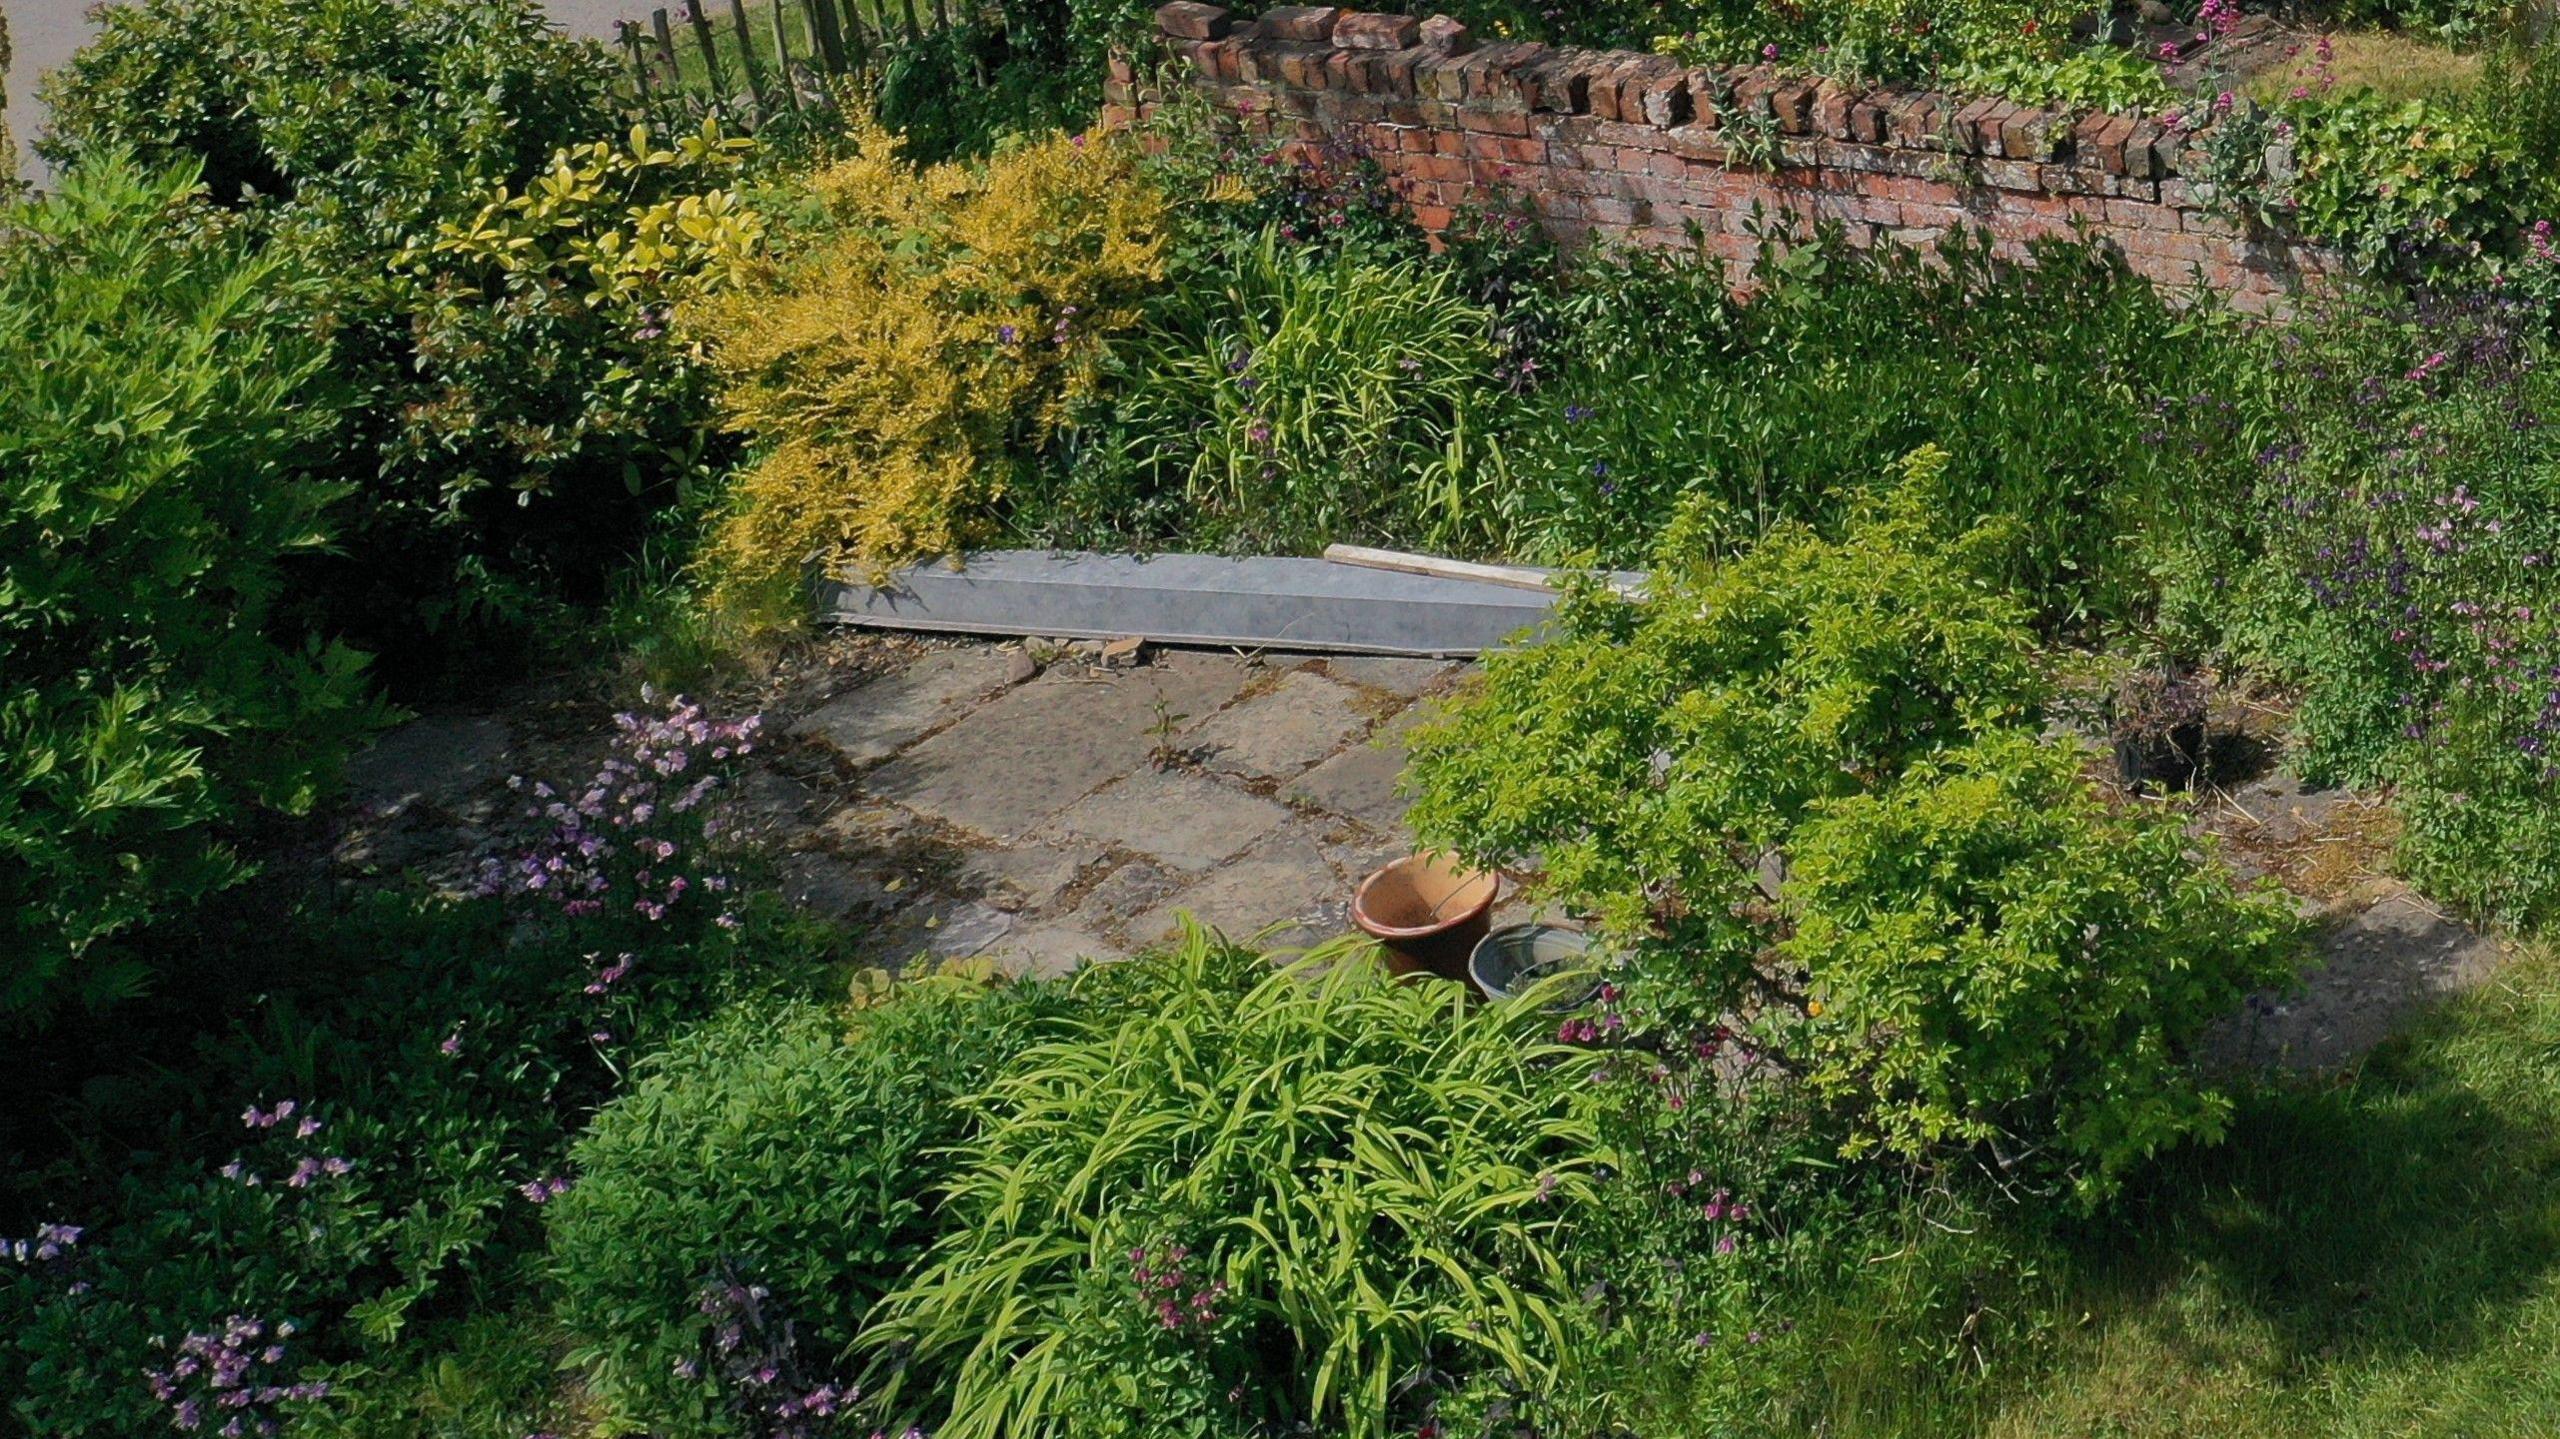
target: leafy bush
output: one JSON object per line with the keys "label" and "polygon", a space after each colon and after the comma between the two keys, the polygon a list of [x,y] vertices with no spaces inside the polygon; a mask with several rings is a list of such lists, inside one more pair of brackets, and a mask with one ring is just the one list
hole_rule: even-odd
{"label": "leafy bush", "polygon": [[[1259,1424],[1300,1422],[1357,1438],[1390,1433],[1403,1380],[1420,1369],[1487,1369],[1526,1378],[1553,1361],[1563,1222],[1587,1196],[1598,1154],[1578,1101],[1594,1058],[1536,1035],[1550,1021],[1532,1005],[1470,1007],[1456,992],[1397,985],[1353,949],[1328,946],[1281,970],[1192,931],[1171,955],[1089,981],[1134,1003],[1097,1004],[1058,1041],[1026,1051],[978,1102],[983,1115],[946,1201],[947,1234],[867,1342],[909,1357],[895,1399],[920,1409],[908,1386],[924,1381],[947,1396],[948,1415],[932,1432],[963,1439],[980,1436],[1141,1432],[1159,1381],[1188,1398],[1223,1397],[1223,1431],[1191,1403],[1184,1432],[1249,1432]],[[1084,1343],[1137,1346],[1131,1312],[1153,1320],[1143,1351],[1102,1373]]]}
{"label": "leafy bush", "polygon": [[753,146],[707,123],[665,145],[637,126],[621,146],[601,141],[564,149],[520,189],[501,181],[485,193],[477,210],[413,236],[389,264],[393,308],[408,319],[416,384],[386,442],[385,463],[433,485],[377,489],[372,523],[397,535],[466,527],[469,551],[511,573],[590,578],[625,557],[653,512],[700,496],[722,454],[711,441],[710,377],[672,333],[672,308],[683,299],[729,285],[761,250],[764,222],[743,200],[737,178]]}
{"label": "leafy bush", "polygon": [[[67,1439],[109,1439],[169,1429],[177,1399],[159,1401],[144,1377],[188,1333],[219,1335],[233,1314],[298,1328],[272,1382],[327,1385],[327,1395],[286,1402],[295,1433],[436,1437],[436,1405],[467,1402],[500,1435],[562,1428],[552,1335],[540,1321],[544,1207],[576,1179],[562,1158],[584,1117],[613,1093],[623,1056],[650,1052],[723,1001],[811,986],[822,943],[757,903],[738,929],[641,945],[607,963],[585,933],[528,931],[500,904],[378,892],[304,901],[268,888],[215,900],[197,927],[156,932],[190,961],[159,989],[106,1019],[69,1021],[13,1053],[22,1101],[0,1117],[0,1212],[40,1214],[86,1231],[61,1267],[0,1269],[0,1422]],[[445,1362],[489,1366],[457,1376]]]}
{"label": "leafy bush", "polygon": [[2127,1163],[2180,1136],[2212,1137],[2222,1109],[2181,1070],[2184,1045],[2233,999],[2284,974],[2280,913],[2238,901],[2177,832],[2107,817],[2079,787],[2074,754],[2035,752],[2040,681],[2020,604],[1983,577],[2012,541],[1994,521],[1948,536],[1928,518],[1944,460],[1926,449],[1910,457],[1900,486],[1834,542],[1788,524],[1725,564],[1700,559],[1713,515],[1683,517],[1638,601],[1586,583],[1561,605],[1545,641],[1492,659],[1480,689],[1413,738],[1414,827],[1423,839],[1495,865],[1537,856],[1552,898],[1596,917],[1636,956],[1627,991],[1632,1025],[1669,1053],[1738,1047],[1751,1083],[1800,1081],[1842,1105],[1841,1149],[1852,1156],[1882,1145],[1912,1158],[1987,1142],[2102,1197]]}
{"label": "leafy bush", "polygon": [[60,1000],[105,1001],[141,987],[151,966],[117,947],[117,936],[237,882],[251,869],[225,833],[263,811],[302,812],[327,790],[351,742],[379,717],[366,697],[359,658],[342,647],[303,646],[273,616],[286,558],[326,543],[329,505],[341,494],[303,469],[331,422],[317,384],[323,349],[290,311],[295,279],[196,203],[192,171],[148,178],[122,158],[103,157],[64,177],[54,194],[0,210],[0,415],[0,742],[0,1022],[21,1023]]}
{"label": "leafy bush", "polygon": [[719,461],[704,376],[668,333],[668,311],[755,239],[734,195],[737,144],[706,136],[599,151],[592,142],[619,132],[611,63],[597,46],[560,35],[533,0],[249,0],[151,0],[105,13],[97,40],[49,82],[56,123],[46,152],[67,167],[121,143],[154,157],[199,159],[217,196],[242,208],[266,247],[314,283],[303,298],[331,339],[331,368],[348,399],[324,472],[350,486],[339,555],[300,567],[296,608],[429,674],[461,651],[484,673],[501,641],[521,647],[558,623],[563,605],[599,600],[605,573],[628,558],[653,518]]}
{"label": "leafy bush", "polygon": [[560,1296],[560,1319],[599,1398],[628,1421],[653,1429],[705,1434],[809,1392],[717,1381],[718,1361],[744,1340],[723,1338],[719,1307],[705,1296],[730,1282],[757,1288],[762,1307],[793,1328],[814,1382],[841,1368],[866,1312],[939,1234],[934,1193],[948,1162],[939,1152],[966,1133],[955,1099],[980,1087],[1061,1001],[1039,986],[991,990],[954,978],[902,984],[891,1001],[850,1017],[810,1003],[741,1009],[717,1018],[635,1069],[628,1092],[603,1110],[569,1157],[579,1182],[549,1210],[551,1263]]}
{"label": "leafy bush", "polygon": [[2418,99],[2392,104],[2362,90],[2283,104],[2277,108],[2298,152],[2297,173],[2272,185],[2275,207],[2304,234],[2336,244],[2367,268],[2418,269],[2417,261],[2447,251],[2466,257],[2485,244],[2505,244],[2528,217],[2529,171],[2508,135],[2494,123]]}
{"label": "leafy bush", "polygon": [[1918,763],[1888,790],[1825,801],[1795,834],[1783,904],[1793,925],[1778,954],[1806,974],[1807,1014],[1787,1048],[1806,1062],[1805,1080],[1818,1095],[1855,1103],[1862,1116],[1849,1152],[1876,1146],[1920,1158],[1949,1143],[1990,1145],[2006,1171],[2048,1144],[2077,1171],[2083,1197],[2103,1196],[2132,1164],[2187,1138],[2219,1139],[2231,1110],[2228,1098],[2206,1087],[2190,1063],[2194,1039],[2254,990],[2290,981],[2294,919],[2281,899],[2236,899],[2228,872],[2198,863],[2176,818],[2108,810],[2085,785],[2081,752],[2011,731]]}
{"label": "leafy bush", "polygon": [[146,0],[101,11],[97,37],[43,84],[51,128],[38,150],[59,167],[124,148],[152,167],[199,161],[213,196],[232,205],[260,196],[294,199],[360,253],[381,256],[435,217],[453,214],[489,184],[536,174],[558,148],[593,135],[607,109],[613,70],[600,48],[565,39],[528,0]]}
{"label": "leafy bush", "polygon": [[1720,525],[1712,506],[1694,505],[1665,540],[1641,603],[1586,584],[1563,600],[1543,641],[1489,659],[1480,689],[1412,739],[1413,826],[1424,839],[1497,864],[1538,853],[1554,891],[1628,935],[1651,934],[1715,972],[1701,980],[1713,1022],[1752,981],[1751,948],[1733,910],[1748,899],[1761,855],[1783,848],[1814,803],[1887,785],[1911,762],[2032,713],[2043,687],[2027,647],[2024,607],[1980,576],[2010,537],[1990,521],[1940,543],[1923,508],[1933,454],[1923,451],[1899,494],[1833,542],[1788,523],[1730,562],[1716,562],[1701,537]]}
{"label": "leafy bush", "polygon": [[710,560],[732,599],[785,592],[813,554],[833,564],[874,565],[951,550],[984,527],[1009,471],[1053,429],[1069,403],[1092,387],[1103,340],[1135,318],[1134,301],[1160,274],[1164,208],[1116,142],[1053,137],[1003,151],[977,171],[950,164],[914,171],[900,161],[897,142],[876,128],[856,127],[854,157],[810,178],[809,203],[821,216],[767,281],[690,307],[685,322],[709,347],[731,424],[752,438],[761,453],[737,481],[733,508],[716,537]]}

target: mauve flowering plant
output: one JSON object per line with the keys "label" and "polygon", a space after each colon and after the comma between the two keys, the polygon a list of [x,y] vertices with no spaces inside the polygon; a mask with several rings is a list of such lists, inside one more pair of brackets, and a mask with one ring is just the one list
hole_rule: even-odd
{"label": "mauve flowering plant", "polygon": [[737,762],[754,751],[762,717],[716,720],[697,702],[675,695],[662,710],[617,713],[613,751],[587,783],[563,789],[518,777],[510,784],[528,797],[527,816],[545,829],[541,839],[509,860],[492,857],[482,861],[478,892],[527,898],[571,921],[598,921],[652,929],[705,913],[721,928],[736,927],[732,883],[715,854],[726,827],[715,801]]}
{"label": "mauve flowering plant", "polygon": [[224,1439],[274,1435],[288,1404],[308,1404],[326,1398],[331,1390],[325,1382],[287,1382],[282,1377],[289,1356],[287,1342],[297,1331],[291,1320],[271,1324],[252,1316],[234,1315],[216,1328],[190,1333],[177,1343],[168,1364],[145,1371],[144,1379],[156,1400],[168,1406],[171,1425],[181,1433],[214,1435]]}
{"label": "mauve flowering plant", "polygon": [[735,1265],[726,1263],[700,1293],[696,1306],[705,1323],[703,1360],[677,1360],[677,1377],[694,1380],[707,1372],[717,1374],[730,1410],[753,1439],[815,1439],[852,1430],[846,1414],[862,1396],[858,1386],[816,1375],[801,1354],[795,1324],[780,1308],[768,1288],[743,1276]]}
{"label": "mauve flowering plant", "polygon": [[2545,364],[2545,320],[2528,298],[2491,289],[2347,311],[2283,355],[2289,430],[2260,452],[2262,501],[2286,522],[2271,527],[2272,560],[2297,580],[2303,600],[2276,646],[2306,684],[2300,731],[2306,767],[2316,777],[2401,786],[2405,863],[2440,896],[2514,921],[2547,918],[2560,903],[2560,754],[2560,592],[2552,573],[2560,548],[2560,434],[2549,423],[2560,402]]}

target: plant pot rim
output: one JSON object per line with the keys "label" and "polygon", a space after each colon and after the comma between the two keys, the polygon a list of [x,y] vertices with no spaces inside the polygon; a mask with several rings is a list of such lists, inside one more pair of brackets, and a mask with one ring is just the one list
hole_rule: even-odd
{"label": "plant pot rim", "polygon": [[[1429,938],[1472,923],[1489,912],[1500,892],[1500,876],[1493,871],[1475,869],[1457,862],[1455,857],[1436,852],[1419,852],[1390,862],[1365,876],[1356,889],[1351,908],[1353,923],[1367,935],[1383,940],[1405,940]],[[1483,894],[1460,907],[1444,911],[1436,921],[1420,926],[1389,925],[1374,918],[1367,902],[1374,888],[1383,877],[1408,867],[1436,864],[1465,877],[1451,895],[1451,900],[1481,884]]]}

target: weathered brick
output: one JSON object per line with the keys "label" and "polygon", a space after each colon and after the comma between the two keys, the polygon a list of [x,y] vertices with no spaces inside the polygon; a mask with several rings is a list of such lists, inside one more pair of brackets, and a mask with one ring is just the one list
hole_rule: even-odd
{"label": "weathered brick", "polygon": [[1856,98],[1854,91],[1834,80],[1825,77],[1817,86],[1812,98],[1810,117],[1813,131],[1829,139],[1845,141],[1850,138],[1849,113]]}
{"label": "weathered brick", "polygon": [[1415,45],[1419,42],[1420,22],[1410,15],[1374,12],[1346,11],[1337,18],[1331,34],[1332,43],[1347,48],[1381,50],[1397,50]]}
{"label": "weathered brick", "polygon": [[1977,154],[1987,153],[1991,137],[1996,134],[1996,122],[1989,133],[1985,132],[1984,121],[2006,103],[1995,96],[1972,99],[1960,106],[1950,123],[1954,137],[1968,153]]}
{"label": "weathered brick", "polygon": [[1467,99],[1519,103],[1525,104],[1526,95],[1518,74],[1521,70],[1538,62],[1548,51],[1542,42],[1505,42],[1484,46],[1469,56],[1462,66],[1466,81]]}
{"label": "weathered brick", "polygon": [[1888,132],[1894,145],[1908,149],[1935,145],[1939,137],[1936,121],[1940,97],[1924,92],[1902,94],[1893,104],[1888,113]]}
{"label": "weathered brick", "polygon": [[1421,57],[1413,72],[1416,95],[1428,98],[1453,102],[1463,99],[1465,80],[1462,68],[1464,57],[1426,50],[1415,52]]}
{"label": "weathered brick", "polygon": [[2146,120],[2135,125],[2124,143],[2124,174],[2138,180],[2155,180],[2164,172],[2159,151],[2167,133],[2160,125]]}
{"label": "weathered brick", "polygon": [[1445,55],[1463,54],[1474,47],[1474,41],[1468,29],[1464,24],[1444,15],[1435,15],[1423,21],[1419,28],[1418,41],[1423,48]]}
{"label": "weathered brick", "polygon": [[1880,145],[1886,142],[1889,111],[1895,97],[1892,91],[1878,91],[1860,97],[1852,102],[1849,115],[1850,137],[1854,142],[1866,145]]}
{"label": "weathered brick", "polygon": [[1582,67],[1588,52],[1568,48],[1551,50],[1519,69],[1516,78],[1525,104],[1534,110],[1550,113],[1572,114],[1587,107],[1588,79]]}
{"label": "weathered brick", "polygon": [[1525,136],[1529,133],[1528,118],[1524,111],[1469,106],[1462,109],[1459,116],[1459,123],[1465,130],[1505,136]]}
{"label": "weathered brick", "polygon": [[2010,159],[2040,161],[2049,157],[2053,149],[2052,136],[2056,128],[2065,125],[2065,118],[2040,109],[2022,108],[2003,120],[2001,127],[2001,153]]}
{"label": "weathered brick", "polygon": [[1292,6],[1274,7],[1264,10],[1258,19],[1263,33],[1277,39],[1305,42],[1329,42],[1336,23],[1343,11],[1337,6]]}
{"label": "weathered brick", "polygon": [[1667,62],[1650,68],[1634,82],[1639,96],[1638,110],[1645,123],[1662,129],[1689,123],[1693,112],[1687,72],[1674,63]]}
{"label": "weathered brick", "polygon": [[1812,132],[1811,104],[1815,86],[1811,81],[1794,80],[1781,82],[1770,93],[1771,110],[1782,133],[1800,135]]}
{"label": "weathered brick", "polygon": [[1159,7],[1155,13],[1159,33],[1169,37],[1183,39],[1220,39],[1229,32],[1232,22],[1229,12],[1224,8],[1191,0],[1174,0]]}
{"label": "weathered brick", "polygon": [[1770,98],[1780,81],[1772,68],[1763,66],[1737,71],[1728,71],[1726,75],[1733,114],[1743,117],[1773,117]]}

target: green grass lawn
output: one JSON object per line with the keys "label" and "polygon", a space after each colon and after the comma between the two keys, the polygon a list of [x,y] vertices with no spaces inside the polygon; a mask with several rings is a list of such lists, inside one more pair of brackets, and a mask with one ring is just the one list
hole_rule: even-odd
{"label": "green grass lawn", "polygon": [[2096,1231],[2011,1248],[2028,1261],[1976,1330],[2017,1335],[2023,1354],[1985,1353],[1991,1372],[1977,1387],[1912,1381],[1914,1348],[1960,1353],[1964,1336],[1910,1332],[1908,1311],[1866,1328],[1856,1313],[1832,1317],[1828,1435],[1971,1434],[2039,1439],[2057,1436],[2357,1439],[2361,1436],[2546,1436],[2560,1431],[2560,961],[2546,950],[2519,959],[2488,989],[2450,1005],[2349,1073],[2249,1095],[2224,1146],[2171,1158],[2126,1204],[2124,1218]]}

